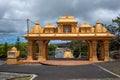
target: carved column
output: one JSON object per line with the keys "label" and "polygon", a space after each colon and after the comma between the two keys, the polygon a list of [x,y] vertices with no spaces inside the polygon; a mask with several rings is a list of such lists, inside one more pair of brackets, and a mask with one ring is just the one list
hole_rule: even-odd
{"label": "carved column", "polygon": [[46,58],[47,60],[48,52],[48,45],[49,41],[47,41],[45,45],[46,47]]}
{"label": "carved column", "polygon": [[103,60],[104,60],[104,43],[102,41],[100,44],[100,51],[101,49],[100,54],[100,59]]}
{"label": "carved column", "polygon": [[46,59],[46,41],[43,41],[43,57],[45,61]]}
{"label": "carved column", "polygon": [[71,32],[74,33],[76,33],[76,29],[75,24],[72,24],[71,28]]}
{"label": "carved column", "polygon": [[48,52],[48,45],[49,41],[47,40],[44,41],[45,45],[45,57],[47,60]]}
{"label": "carved column", "polygon": [[33,59],[36,59],[36,41],[32,41],[32,55]]}
{"label": "carved column", "polygon": [[88,43],[88,48],[89,54],[88,52],[89,56],[89,61],[92,61],[93,56],[91,55],[93,55],[92,52],[92,45],[91,41],[87,41]]}
{"label": "carved column", "polygon": [[28,40],[28,51],[27,60],[33,60],[32,56],[32,52],[33,46],[32,48],[33,41],[32,40]]}
{"label": "carved column", "polygon": [[105,56],[104,61],[109,61],[109,41],[107,40],[103,42],[104,44],[104,55],[105,53],[104,58]]}
{"label": "carved column", "polygon": [[64,25],[60,24],[58,26],[58,33],[63,33],[63,26]]}
{"label": "carved column", "polygon": [[62,23],[61,25],[61,33],[65,32],[64,31],[64,28]]}
{"label": "carved column", "polygon": [[39,43],[39,53],[38,60],[41,61],[45,61],[44,54],[45,49],[44,48],[44,42],[43,41],[39,41],[38,45]]}
{"label": "carved column", "polygon": [[39,55],[38,60],[41,61],[45,61],[47,58],[47,54],[48,50],[47,52],[48,48],[47,50],[48,43],[49,42],[45,40],[43,41],[39,41]]}
{"label": "carved column", "polygon": [[91,57],[93,57],[93,61],[98,61],[97,56],[97,42],[98,41],[94,40],[92,42],[92,52],[93,56]]}

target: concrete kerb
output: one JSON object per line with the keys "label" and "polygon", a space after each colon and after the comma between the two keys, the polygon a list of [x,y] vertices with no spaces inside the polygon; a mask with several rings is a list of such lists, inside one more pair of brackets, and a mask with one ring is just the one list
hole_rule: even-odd
{"label": "concrete kerb", "polygon": [[36,74],[32,74],[32,76],[30,80],[32,80],[36,78],[38,76]]}
{"label": "concrete kerb", "polygon": [[[35,80],[33,79],[37,77],[37,75],[36,74],[32,74],[20,73],[16,73],[12,72],[14,73],[10,72],[0,72],[2,75],[0,76],[4,75],[4,76],[0,78],[0,79],[4,80],[6,80],[10,79],[10,80],[18,78],[30,77],[31,79],[29,80]],[[4,77],[5,75],[6,79]],[[7,77],[6,78],[6,76],[7,76]],[[2,78],[3,78],[4,79],[2,79]]]}

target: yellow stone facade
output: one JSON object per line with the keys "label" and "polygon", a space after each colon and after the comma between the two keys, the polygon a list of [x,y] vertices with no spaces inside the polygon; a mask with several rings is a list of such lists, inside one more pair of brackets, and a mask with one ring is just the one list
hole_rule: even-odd
{"label": "yellow stone facade", "polygon": [[55,27],[50,23],[48,24],[43,27],[41,27],[39,23],[35,23],[37,24],[35,26],[31,28],[29,33],[23,36],[28,40],[28,53],[27,60],[29,61],[34,60],[36,56],[35,55],[35,45],[36,41],[38,42],[39,46],[39,50],[38,61],[43,61],[47,60],[47,50],[48,44],[50,40],[84,40],[88,43],[89,59],[91,61],[98,61],[97,52],[97,45],[99,40],[100,42],[101,47],[100,54],[100,59],[104,61],[109,61],[109,41],[114,35],[109,33],[105,27],[98,21],[96,23],[95,27],[92,26],[87,23],[84,23],[79,26],[78,25],[78,21],[73,17],[75,16],[62,16],[57,22],[57,26]]}
{"label": "yellow stone facade", "polygon": [[18,50],[17,52],[17,50],[14,46],[9,52],[8,50],[7,57],[7,64],[17,64],[17,63],[19,59],[19,54],[20,54]]}

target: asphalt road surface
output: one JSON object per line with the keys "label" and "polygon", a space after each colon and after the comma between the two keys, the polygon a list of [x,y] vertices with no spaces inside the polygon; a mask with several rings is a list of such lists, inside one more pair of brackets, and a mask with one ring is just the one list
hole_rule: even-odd
{"label": "asphalt road surface", "polygon": [[89,79],[93,80],[93,79],[95,80],[100,79],[98,80],[102,79],[103,80],[103,79],[106,80],[113,80],[118,79],[118,80],[120,79],[115,76],[107,72],[92,64],[88,65],[74,66],[50,66],[37,64],[27,65],[9,65],[3,64],[5,65],[0,65],[0,72],[8,72],[23,73],[35,74],[38,75],[34,80],[85,80]]}

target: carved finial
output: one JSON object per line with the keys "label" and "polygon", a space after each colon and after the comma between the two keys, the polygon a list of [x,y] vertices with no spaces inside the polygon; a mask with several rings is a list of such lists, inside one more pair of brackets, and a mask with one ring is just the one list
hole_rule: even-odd
{"label": "carved finial", "polygon": [[47,23],[49,24],[45,25],[45,28],[54,28],[53,24],[51,23]]}
{"label": "carved finial", "polygon": [[96,23],[97,24],[101,24],[101,23],[98,19]]}
{"label": "carved finial", "polygon": [[85,22],[79,27],[92,27],[86,22]]}
{"label": "carved finial", "polygon": [[17,51],[16,47],[14,47],[10,50],[13,51]]}
{"label": "carved finial", "polygon": [[34,23],[37,25],[40,25],[39,22]]}

